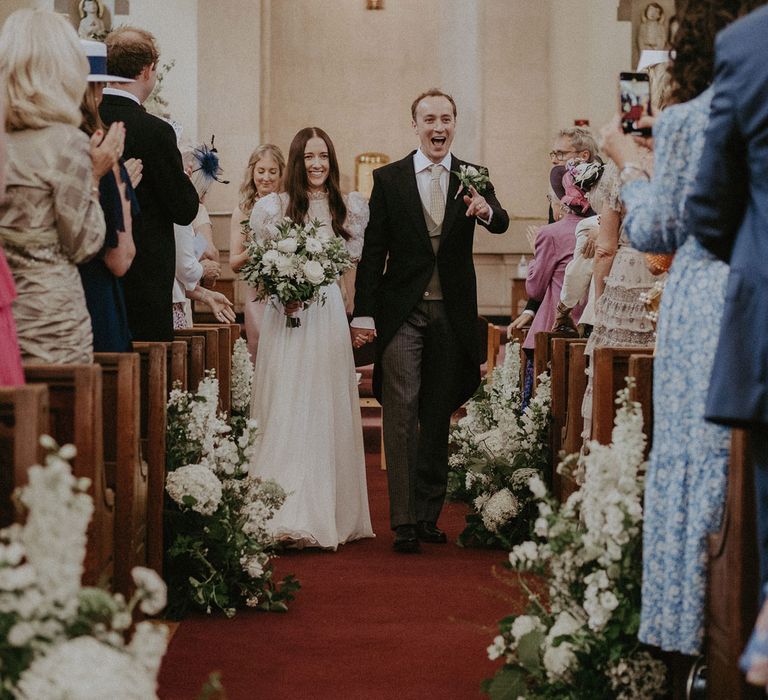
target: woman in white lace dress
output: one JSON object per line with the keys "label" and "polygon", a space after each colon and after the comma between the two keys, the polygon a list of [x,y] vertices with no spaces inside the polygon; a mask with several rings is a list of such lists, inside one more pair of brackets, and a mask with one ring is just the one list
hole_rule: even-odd
{"label": "woman in white lace dress", "polygon": [[[259,423],[261,436],[250,459],[250,474],[277,480],[290,495],[270,525],[277,537],[301,545],[336,549],[338,545],[359,538],[372,537],[366,482],[363,440],[356,378],[348,324],[339,285],[333,284],[325,288],[325,301],[297,311],[298,305],[284,307],[273,300],[266,305],[255,367],[251,414]],[[286,216],[296,221],[319,220],[344,239],[353,260],[360,257],[369,214],[366,200],[356,192],[343,197],[339,188],[339,168],[333,144],[325,132],[317,128],[304,128],[293,138],[285,171],[284,192],[263,197],[256,203],[249,222],[256,239],[269,237],[276,223]],[[285,314],[290,312],[302,321],[298,328],[286,328]]]}

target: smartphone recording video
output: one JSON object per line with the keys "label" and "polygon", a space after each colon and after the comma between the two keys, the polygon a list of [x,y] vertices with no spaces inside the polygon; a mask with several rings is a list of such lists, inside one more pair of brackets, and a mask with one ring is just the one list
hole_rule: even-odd
{"label": "smartphone recording video", "polygon": [[619,81],[620,93],[621,122],[624,133],[648,136],[652,133],[650,128],[639,128],[635,125],[641,118],[652,114],[651,105],[649,76],[645,73],[620,73]]}

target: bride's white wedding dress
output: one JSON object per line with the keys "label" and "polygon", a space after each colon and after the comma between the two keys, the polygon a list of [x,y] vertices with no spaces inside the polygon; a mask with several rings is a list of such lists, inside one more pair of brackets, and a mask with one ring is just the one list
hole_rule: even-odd
{"label": "bride's white wedding dress", "polygon": [[[250,460],[250,475],[276,480],[290,495],[269,526],[278,538],[289,538],[298,544],[337,549],[338,545],[355,539],[373,536],[369,512],[359,400],[349,329],[339,285],[325,286],[325,303],[315,303],[295,315],[302,321],[299,328],[287,328],[282,306],[269,302],[265,309],[254,373],[251,414],[258,422],[260,434]],[[251,215],[251,227],[257,239],[269,236],[273,226],[284,216],[288,200],[285,193],[270,195],[258,201]],[[348,210],[346,229],[353,236],[346,244],[353,258],[360,258],[368,212],[367,202],[357,193],[352,193],[345,199]],[[308,220],[317,219],[331,227],[331,219],[326,195],[309,199]]]}

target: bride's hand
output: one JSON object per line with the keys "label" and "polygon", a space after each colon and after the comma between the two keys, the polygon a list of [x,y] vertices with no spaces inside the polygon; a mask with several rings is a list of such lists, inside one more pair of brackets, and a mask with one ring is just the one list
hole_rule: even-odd
{"label": "bride's hand", "polygon": [[284,312],[286,316],[290,316],[302,308],[302,303],[298,301],[294,301],[286,304],[284,304]]}

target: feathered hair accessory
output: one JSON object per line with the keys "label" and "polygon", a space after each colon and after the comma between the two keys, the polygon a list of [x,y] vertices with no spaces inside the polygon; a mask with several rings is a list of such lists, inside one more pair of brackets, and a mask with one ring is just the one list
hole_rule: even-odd
{"label": "feathered hair accessory", "polygon": [[208,187],[214,181],[224,184],[228,184],[229,180],[220,179],[223,172],[221,167],[218,152],[214,144],[215,136],[212,134],[210,146],[203,144],[197,147],[192,151],[193,161],[193,174],[198,173]]}
{"label": "feathered hair accessory", "polygon": [[561,197],[561,201],[568,206],[576,213],[582,216],[587,216],[592,213],[591,206],[586,194],[599,180],[603,171],[603,164],[597,161],[587,162],[572,161],[566,163],[563,179],[563,185],[565,192],[565,196]]}

